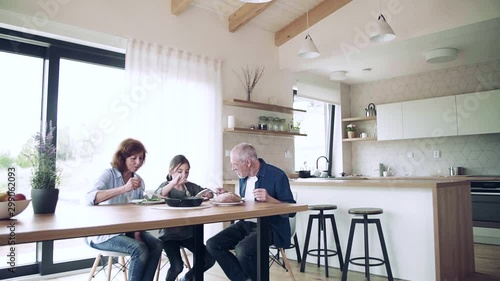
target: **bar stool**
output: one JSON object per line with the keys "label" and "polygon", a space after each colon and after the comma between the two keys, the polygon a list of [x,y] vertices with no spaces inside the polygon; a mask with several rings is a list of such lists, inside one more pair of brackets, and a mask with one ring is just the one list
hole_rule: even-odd
{"label": "bar stool", "polygon": [[[328,257],[337,255],[339,260],[340,268],[342,271],[344,261],[343,261],[339,238],[334,214],[325,214],[324,211],[333,210],[337,209],[337,205],[324,204],[322,205],[310,205],[308,209],[312,211],[319,211],[319,214],[310,214],[308,224],[302,260],[301,265],[300,272],[304,272],[306,263],[307,255],[316,256],[317,258],[317,266],[320,267],[320,258],[324,256],[325,262],[325,274],[328,278]],[[318,219],[318,245],[316,249],[308,250],[313,220]],[[326,222],[328,218],[330,219],[334,236],[336,246],[336,250],[328,249],[326,230]],[[324,248],[321,248],[321,231],[323,234]]]}
{"label": "bar stool", "polygon": [[[393,281],[393,278],[388,255],[380,221],[380,219],[368,219],[368,215],[377,215],[383,213],[383,209],[377,208],[352,208],[348,210],[349,214],[358,215],[362,215],[363,219],[352,218],[347,248],[342,277],[342,281],[347,281],[348,267],[349,263],[365,267],[365,272],[366,280],[370,281],[370,277],[369,266],[379,266],[385,264],[388,276],[388,280]],[[368,224],[376,224],[384,259],[383,260],[379,258],[369,256],[368,229]],[[365,253],[363,257],[350,258],[355,228],[356,224],[362,224],[364,227],[364,251]],[[370,263],[370,260],[379,261],[376,263]],[[364,262],[355,262],[358,260],[364,260]]]}

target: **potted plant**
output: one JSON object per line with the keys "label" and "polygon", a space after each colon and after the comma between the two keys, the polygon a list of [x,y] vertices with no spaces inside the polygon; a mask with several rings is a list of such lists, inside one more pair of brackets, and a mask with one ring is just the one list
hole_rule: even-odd
{"label": "potted plant", "polygon": [[33,136],[34,142],[34,146],[30,154],[26,155],[32,164],[32,174],[30,180],[32,188],[31,193],[33,210],[35,214],[54,213],[57,204],[59,192],[58,186],[60,182],[60,172],[56,166],[56,148],[54,144],[53,134],[55,129],[49,122],[49,126],[45,132],[39,132]]}
{"label": "potted plant", "polygon": [[355,138],[355,131],[356,125],[354,124],[348,124],[346,129],[347,133],[347,137],[350,138]]}

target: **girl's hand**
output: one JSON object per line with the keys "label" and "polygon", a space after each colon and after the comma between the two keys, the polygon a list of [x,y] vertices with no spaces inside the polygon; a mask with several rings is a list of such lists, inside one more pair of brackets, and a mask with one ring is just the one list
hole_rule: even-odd
{"label": "girl's hand", "polygon": [[174,185],[180,185],[185,183],[186,181],[187,183],[187,178],[186,178],[179,174],[179,175],[173,177],[172,181],[170,182]]}
{"label": "girl's hand", "polygon": [[215,189],[215,191],[216,195],[223,194],[223,193],[227,193],[228,191],[223,189],[223,188],[218,187],[218,188]]}

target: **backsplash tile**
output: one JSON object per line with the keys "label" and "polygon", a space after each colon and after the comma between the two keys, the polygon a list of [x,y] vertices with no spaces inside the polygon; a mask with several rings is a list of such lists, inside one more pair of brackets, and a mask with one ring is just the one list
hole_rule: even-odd
{"label": "backsplash tile", "polygon": [[[483,175],[500,174],[500,134],[488,134],[484,135],[460,136],[407,140],[358,142],[352,143],[352,173],[374,176],[378,176],[378,165],[383,162],[386,167],[390,165],[394,175],[399,176],[409,175],[414,176],[449,175],[448,166],[466,167],[465,173],[469,175]],[[500,89],[500,59],[487,62],[417,74],[350,86],[350,92],[351,116],[364,116],[367,105],[371,102],[381,104],[484,91],[496,89]],[[434,160],[433,153],[436,149],[442,153],[440,158]],[[413,158],[408,157],[408,153],[413,153]],[[491,122],[499,122],[498,119]]]}
{"label": "backsplash tile", "polygon": [[[237,144],[244,142],[252,144],[256,149],[258,156],[263,159],[268,163],[278,167],[285,171],[287,173],[294,172],[294,163],[293,158],[285,158],[285,152],[290,150],[293,154],[294,148],[294,141],[293,137],[282,137],[261,135],[225,133],[223,139],[224,146],[223,151],[230,150]],[[223,161],[224,175],[224,179],[238,179],[237,175],[231,169],[229,157],[224,157]]]}

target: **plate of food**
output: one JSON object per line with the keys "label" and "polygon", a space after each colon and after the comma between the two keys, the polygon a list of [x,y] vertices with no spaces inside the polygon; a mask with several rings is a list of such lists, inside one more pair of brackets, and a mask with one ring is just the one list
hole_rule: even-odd
{"label": "plate of food", "polygon": [[243,203],[244,203],[244,201],[234,202],[225,203],[221,202],[216,202],[212,200],[212,204],[219,206],[232,206],[239,205]]}
{"label": "plate of food", "polygon": [[230,206],[239,205],[243,203],[244,203],[244,201],[242,197],[232,192],[227,192],[216,196],[215,198],[211,199],[212,204],[219,206]]}

